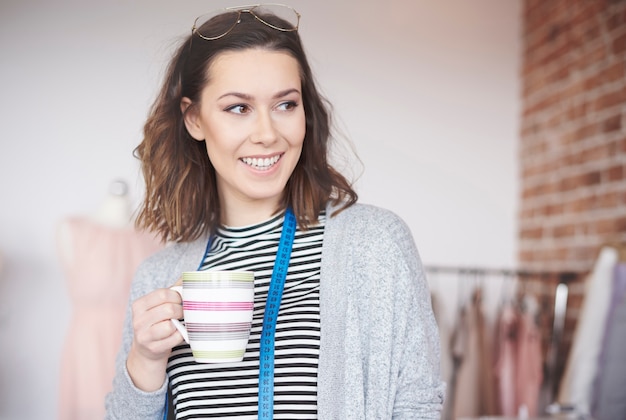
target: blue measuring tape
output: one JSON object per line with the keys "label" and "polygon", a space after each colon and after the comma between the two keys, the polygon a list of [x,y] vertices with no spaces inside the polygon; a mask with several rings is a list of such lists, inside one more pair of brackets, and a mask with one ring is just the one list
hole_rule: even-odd
{"label": "blue measuring tape", "polygon": [[296,221],[293,211],[289,208],[286,212],[277,254],[267,298],[260,341],[259,378],[258,420],[273,420],[274,392],[275,335],[277,318],[289,264],[296,228]]}
{"label": "blue measuring tape", "polygon": [[[267,298],[260,343],[258,416],[258,420],[273,420],[274,384],[274,363],[276,323],[292,250],[296,229],[296,218],[292,211],[289,207],[286,212],[280,240]],[[166,396],[164,420],[168,419],[170,400],[169,402],[169,390]],[[210,247],[210,238],[206,249]]]}

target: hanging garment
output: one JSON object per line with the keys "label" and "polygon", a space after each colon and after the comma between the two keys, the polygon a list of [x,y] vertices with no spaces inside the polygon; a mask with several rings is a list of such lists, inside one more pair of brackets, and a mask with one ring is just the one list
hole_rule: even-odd
{"label": "hanging garment", "polygon": [[525,412],[532,417],[538,415],[538,404],[541,386],[543,379],[543,365],[542,342],[541,332],[537,322],[538,310],[538,304],[533,296],[527,295],[524,298],[523,309],[520,315],[517,333],[516,366],[516,397],[517,413],[519,413],[521,407],[526,407],[520,411]]}
{"label": "hanging garment", "polygon": [[[494,378],[491,357],[490,345],[486,340],[487,334],[482,305],[482,292],[479,288],[474,291],[471,304],[465,313],[460,314],[466,319],[461,318],[459,323],[460,333],[465,329],[465,345],[462,351],[462,361],[456,373],[454,399],[453,418],[482,416],[493,413],[495,409],[494,391],[493,382]],[[456,353],[460,353],[459,348]]]}
{"label": "hanging garment", "polygon": [[142,260],[162,247],[154,236],[130,228],[113,228],[104,226],[85,218],[72,218],[64,225],[71,240],[72,259],[62,261],[73,312],[63,350],[61,365],[59,420],[81,420],[102,419],[104,415],[104,397],[111,389],[115,368],[115,357],[120,346],[122,326],[128,301],[130,285],[134,272]]}
{"label": "hanging garment", "polygon": [[450,338],[450,349],[452,366],[447,388],[447,395],[445,401],[442,420],[453,420],[457,417],[454,414],[456,405],[457,397],[459,391],[458,380],[459,374],[461,367],[465,362],[468,356],[469,336],[468,307],[464,304],[459,309],[456,322]]}
{"label": "hanging garment", "polygon": [[613,247],[603,247],[590,275],[586,280],[584,299],[575,332],[570,352],[559,388],[558,402],[566,405],[573,404],[578,412],[587,415],[590,411],[593,381],[596,375],[600,350],[610,302],[611,284],[614,267],[618,260],[618,253]]}
{"label": "hanging garment", "polygon": [[479,290],[474,303],[473,309],[476,313],[478,341],[478,349],[480,357],[480,367],[481,373],[478,378],[479,382],[478,386],[479,390],[479,411],[482,416],[487,416],[497,414],[497,408],[495,374],[495,367],[493,345],[493,333],[492,329],[488,324],[483,311],[482,298],[482,290]]}
{"label": "hanging garment", "polygon": [[509,302],[504,304],[500,310],[497,322],[497,334],[496,338],[497,352],[495,371],[496,379],[498,405],[500,414],[511,417],[517,416],[518,412],[518,408],[516,402],[516,368],[519,318],[517,309],[513,302]]}
{"label": "hanging garment", "polygon": [[626,346],[626,263],[619,263],[615,268],[613,282],[611,303],[605,328],[598,368],[598,373],[594,381],[592,405],[593,418],[597,420],[626,420],[626,365],[624,361],[624,350]]}

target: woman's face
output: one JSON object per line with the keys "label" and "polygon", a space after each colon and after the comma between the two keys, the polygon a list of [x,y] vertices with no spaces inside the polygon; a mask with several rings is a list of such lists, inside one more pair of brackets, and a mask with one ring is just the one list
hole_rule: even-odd
{"label": "woman's face", "polygon": [[[226,215],[224,222],[228,224],[228,213],[245,209],[266,210],[273,214],[281,198],[284,189],[300,157],[305,134],[305,114],[302,101],[300,70],[297,60],[287,53],[260,49],[250,49],[241,51],[225,52],[216,57],[209,68],[209,82],[202,92],[200,103],[186,114],[185,121],[189,133],[197,140],[205,140],[208,156],[216,171],[218,191],[222,210]],[[191,102],[184,97],[181,106],[185,110]]]}

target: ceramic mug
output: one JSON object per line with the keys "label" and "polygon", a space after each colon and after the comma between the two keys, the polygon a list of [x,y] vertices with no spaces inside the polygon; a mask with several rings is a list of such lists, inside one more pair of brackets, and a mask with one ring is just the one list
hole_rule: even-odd
{"label": "ceramic mug", "polygon": [[221,363],[242,361],[248,341],[253,317],[254,295],[254,273],[250,271],[191,271],[182,273],[182,286],[175,286],[171,288],[179,293],[182,299],[184,318],[183,322],[172,318],[172,321],[190,347],[195,361],[201,363]]}

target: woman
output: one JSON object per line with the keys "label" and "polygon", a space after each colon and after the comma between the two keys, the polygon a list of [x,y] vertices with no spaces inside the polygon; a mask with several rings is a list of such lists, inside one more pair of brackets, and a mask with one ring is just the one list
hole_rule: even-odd
{"label": "woman", "polygon": [[[229,9],[208,19],[200,17],[170,63],[165,82],[144,128],[144,140],[137,149],[146,182],[146,197],[138,218],[139,226],[158,232],[164,240],[175,243],[142,264],[135,277],[113,391],[107,397],[107,419],[163,419],[168,397],[178,419],[206,417],[360,419],[411,418],[439,418],[444,388],[440,381],[438,337],[422,266],[410,232],[404,221],[386,210],[359,204],[350,183],[329,164],[330,118],[324,101],[317,90],[297,32],[300,15],[288,6],[269,5]],[[168,289],[185,270],[242,269],[255,271],[255,308],[252,332],[243,362],[227,364],[194,364],[190,350],[169,320],[183,316],[179,294]],[[268,414],[259,404],[259,340],[269,285],[283,226],[294,215],[297,225],[276,327],[273,405]]]}

